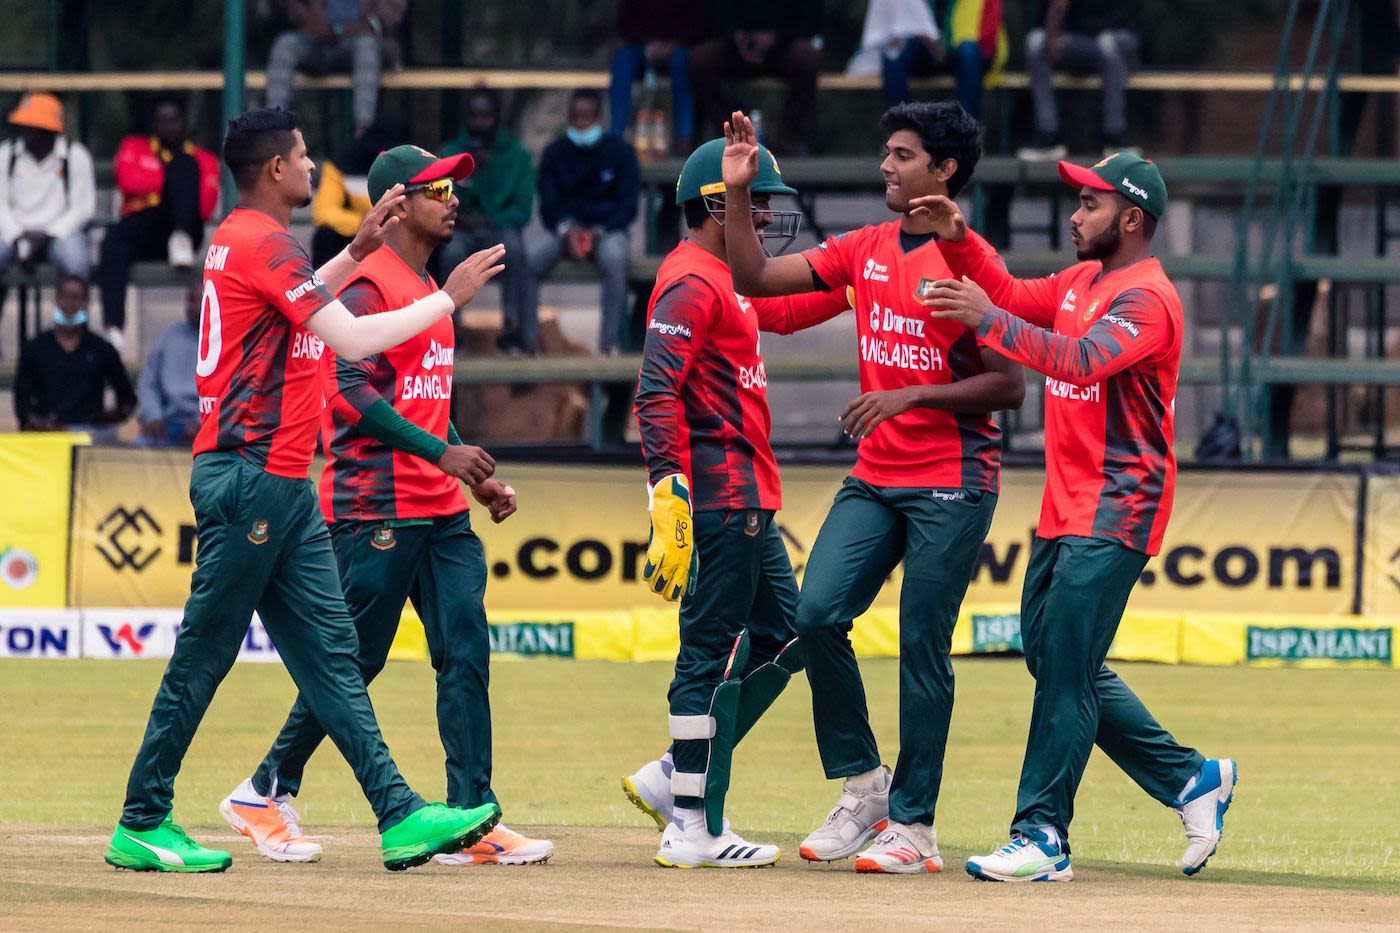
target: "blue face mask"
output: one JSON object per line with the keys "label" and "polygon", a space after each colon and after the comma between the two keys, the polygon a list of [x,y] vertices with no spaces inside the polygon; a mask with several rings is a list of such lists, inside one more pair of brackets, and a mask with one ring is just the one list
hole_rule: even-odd
{"label": "blue face mask", "polygon": [[600,142],[603,132],[601,124],[595,124],[582,131],[571,126],[567,128],[567,136],[577,146],[588,148],[595,146]]}
{"label": "blue face mask", "polygon": [[59,327],[77,327],[87,324],[89,319],[88,312],[85,308],[76,310],[70,315],[55,307],[52,312],[53,323]]}

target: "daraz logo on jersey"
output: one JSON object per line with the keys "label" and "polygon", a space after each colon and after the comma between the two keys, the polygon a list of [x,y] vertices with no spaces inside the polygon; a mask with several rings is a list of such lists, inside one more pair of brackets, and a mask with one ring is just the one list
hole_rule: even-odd
{"label": "daraz logo on jersey", "polygon": [[451,366],[453,362],[453,352],[430,338],[430,346],[422,358],[422,367],[426,370],[430,370],[438,366]]}
{"label": "daraz logo on jersey", "polygon": [[888,266],[877,263],[873,258],[867,260],[863,273],[864,279],[880,282],[889,282]]}
{"label": "daraz logo on jersey", "polygon": [[284,292],[284,296],[288,302],[294,302],[317,289],[324,288],[324,283],[316,273],[310,279],[295,287]]}
{"label": "daraz logo on jersey", "polygon": [[920,337],[924,337],[924,321],[899,315],[889,308],[883,308],[877,303],[873,303],[870,318],[871,328],[873,332],[885,331],[891,333]]}
{"label": "daraz logo on jersey", "polygon": [[1068,289],[1059,310],[1072,313],[1074,312],[1077,301],[1077,297],[1072,289]]}

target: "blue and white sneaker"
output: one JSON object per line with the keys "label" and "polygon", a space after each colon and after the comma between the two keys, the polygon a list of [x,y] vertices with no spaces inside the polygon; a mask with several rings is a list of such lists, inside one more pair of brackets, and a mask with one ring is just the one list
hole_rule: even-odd
{"label": "blue and white sneaker", "polygon": [[996,851],[986,856],[968,859],[965,870],[978,880],[1004,882],[1071,881],[1073,877],[1069,853],[1064,851],[1059,843],[1051,841],[1046,833],[1039,831],[1030,836],[1018,836]]}
{"label": "blue and white sneaker", "polygon": [[1230,759],[1212,759],[1205,762],[1195,776],[1189,790],[1174,806],[1188,836],[1188,845],[1180,861],[1180,866],[1185,874],[1190,876],[1200,872],[1215,853],[1223,834],[1223,819],[1232,801],[1234,788],[1238,778],[1237,763]]}

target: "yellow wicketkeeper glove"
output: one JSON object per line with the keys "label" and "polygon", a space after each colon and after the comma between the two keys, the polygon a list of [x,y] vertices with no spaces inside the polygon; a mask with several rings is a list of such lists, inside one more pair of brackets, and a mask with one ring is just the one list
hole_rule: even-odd
{"label": "yellow wicketkeeper glove", "polygon": [[676,601],[693,589],[698,578],[698,556],[696,552],[689,485],[684,475],[678,473],[666,476],[649,489],[649,508],[652,528],[642,577],[654,593],[660,594],[666,601]]}

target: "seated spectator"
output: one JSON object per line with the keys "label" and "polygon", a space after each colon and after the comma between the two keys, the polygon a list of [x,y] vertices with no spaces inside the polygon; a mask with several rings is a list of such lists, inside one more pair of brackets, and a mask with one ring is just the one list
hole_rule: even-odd
{"label": "seated spectator", "polygon": [[382,69],[386,55],[397,47],[390,38],[402,21],[408,0],[285,0],[288,17],[296,28],[279,33],[270,47],[267,69],[266,106],[288,108],[291,93],[293,72],[298,69],[313,75],[350,71],[353,77],[353,105],[356,137],[375,122]]}
{"label": "seated spectator", "polygon": [[103,321],[109,341],[120,350],[125,322],[126,291],[133,262],[144,260],[164,260],[174,267],[188,268],[194,265],[196,251],[203,239],[204,226],[217,209],[222,174],[217,157],[189,140],[186,107],[181,99],[170,97],[159,100],[154,109],[151,134],[135,134],[125,137],[119,145],[114,162],[115,181],[122,198],[119,221],[110,228],[102,244],[96,278],[102,298]]}
{"label": "seated spectator", "polygon": [[816,95],[823,13],[821,0],[716,0],[713,6],[713,38],[691,49],[691,70],[697,105],[702,118],[701,137],[720,135],[723,123],[736,108],[724,87],[726,80],[771,76],[785,79],[783,111],[779,131],[762,140],[775,154],[806,154],[806,135]]}
{"label": "seated spectator", "polygon": [[1043,28],[1032,30],[1026,40],[1027,71],[1034,103],[1035,127],[1031,145],[1018,151],[1018,157],[1025,160],[1056,160],[1064,158],[1067,151],[1061,140],[1059,119],[1052,80],[1054,70],[1074,75],[1099,74],[1103,93],[1102,147],[1105,155],[1127,147],[1125,91],[1128,74],[1137,61],[1140,43],[1137,30],[1137,0],[1049,0]]}
{"label": "seated spectator", "polygon": [[86,277],[91,267],[86,227],[95,210],[95,184],[91,155],[80,143],[64,138],[63,106],[53,94],[27,94],[7,118],[16,135],[0,144],[0,272],[15,262],[28,269],[47,259],[64,274]]}
{"label": "seated spectator", "polygon": [[624,138],[632,113],[632,84],[648,71],[669,75],[671,84],[673,142],[665,140],[673,153],[688,155],[693,145],[695,134],[695,108],[689,73],[689,47],[708,37],[707,6],[692,0],[619,0],[616,30],[623,44],[612,57],[609,102],[611,134]]}
{"label": "seated spectator", "polygon": [[886,109],[909,100],[909,78],[949,72],[955,76],[957,99],[971,116],[980,120],[983,91],[989,72],[998,72],[1007,58],[1008,43],[1002,23],[1000,3],[989,0],[871,0],[863,29],[861,49],[848,66],[847,75],[881,74]]}
{"label": "seated spectator", "polygon": [[195,378],[199,339],[199,326],[203,296],[202,280],[194,279],[187,290],[184,320],[170,326],[162,335],[146,358],[138,383],[139,417],[143,443],[155,447],[191,445],[199,426],[199,409]]}
{"label": "seated spectator", "polygon": [[407,121],[400,117],[386,115],[371,125],[351,143],[319,165],[319,182],[311,205],[313,228],[311,255],[314,267],[319,268],[349,245],[365,215],[372,206],[368,196],[367,177],[370,165],[380,153],[410,141]]}
{"label": "seated spectator", "polygon": [[542,154],[538,183],[541,219],[546,232],[527,246],[526,293],[518,341],[524,353],[538,352],[539,284],[562,256],[596,263],[602,275],[600,353],[617,353],[620,327],[627,297],[628,228],[638,212],[640,184],[639,167],[634,150],[623,140],[602,130],[602,96],[592,89],[579,89],[569,97],[567,135],[551,143]]}
{"label": "seated spectator", "polygon": [[496,342],[502,353],[525,347],[521,336],[527,274],[522,232],[532,216],[536,181],[530,155],[501,124],[501,104],[496,92],[480,87],[467,94],[463,133],[444,144],[439,152],[444,156],[468,152],[473,156],[475,170],[471,176],[455,185],[459,201],[454,239],[439,249],[434,261],[442,282],[454,267],[471,254],[499,243],[506,246],[505,269],[496,279],[500,284],[504,327]]}
{"label": "seated spectator", "polygon": [[[117,425],[129,418],[136,404],[136,396],[127,373],[114,346],[88,330],[89,283],[80,276],[66,275],[58,282],[52,328],[31,339],[22,350],[14,381],[14,408],[21,430],[34,431],[88,431],[100,442],[115,442]],[[106,388],[115,391],[116,407],[105,408]]]}

